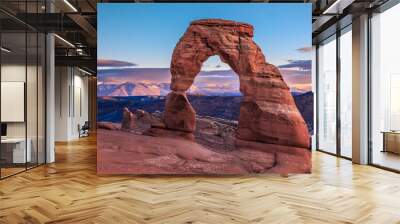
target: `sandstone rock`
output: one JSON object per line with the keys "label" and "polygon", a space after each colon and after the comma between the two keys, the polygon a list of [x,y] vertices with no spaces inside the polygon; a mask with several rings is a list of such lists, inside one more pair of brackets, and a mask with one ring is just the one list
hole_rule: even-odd
{"label": "sandstone rock", "polygon": [[235,150],[235,138],[237,126],[232,122],[227,121],[227,120],[209,117],[199,117],[199,115],[196,119],[196,129],[194,133],[197,142],[201,143],[200,144],[214,148],[225,150]]}
{"label": "sandstone rock", "polygon": [[190,140],[194,140],[194,136],[193,133],[186,132],[174,130],[171,130],[163,128],[156,127],[152,127],[143,132],[143,135],[151,136],[156,137],[163,137],[176,138],[180,138]]}
{"label": "sandstone rock", "polygon": [[236,151],[235,154],[215,152],[197,143],[178,138],[167,138],[138,135],[126,132],[119,131],[99,130],[98,137],[102,139],[98,146],[98,164],[97,168],[99,174],[172,174],[244,174],[258,172],[266,172],[274,166],[274,155],[257,151]]}
{"label": "sandstone rock", "polygon": [[191,140],[197,139],[195,140],[202,145],[223,150],[234,150],[235,146],[235,138],[237,127],[237,122],[223,119],[220,118],[196,116],[196,128],[194,133],[168,129],[162,121],[162,113],[158,112],[150,113],[139,109],[132,112],[135,116],[134,124],[136,125],[128,131],[134,133],[158,137],[178,137]]}
{"label": "sandstone rock", "polygon": [[164,121],[168,129],[176,130],[180,131],[189,132],[193,132],[195,129],[195,121],[196,117],[195,112],[188,100],[186,94],[182,92],[173,91],[167,95],[166,104],[164,115]]}
{"label": "sandstone rock", "polygon": [[125,107],[123,111],[123,118],[121,124],[121,130],[128,131],[135,128],[135,116],[129,109]]}
{"label": "sandstone rock", "polygon": [[306,125],[294,102],[293,98],[277,67],[271,64],[267,63],[260,47],[252,40],[253,34],[253,27],[249,24],[217,19],[207,19],[192,22],[174,49],[171,64],[171,92],[167,100],[164,118],[167,127],[171,129],[192,132],[194,131],[194,121],[195,113],[189,103],[184,92],[189,89],[200,70],[203,62],[213,55],[217,55],[238,74],[240,82],[240,90],[245,98],[241,106],[239,124],[238,137],[242,139],[305,148],[309,148],[309,137]]}
{"label": "sandstone rock", "polygon": [[297,110],[295,105],[289,104],[284,104],[261,101],[248,101],[244,100],[241,104],[239,120],[239,127],[237,133],[237,138],[245,140],[264,142],[266,143],[275,144],[298,147],[307,148],[309,147],[308,129],[302,117],[295,113]]}
{"label": "sandstone rock", "polygon": [[160,116],[159,115],[158,117],[156,112],[154,115],[146,111],[138,109],[133,112],[135,116],[135,121],[136,125],[135,129],[138,131],[142,131],[142,132],[152,127],[164,127],[165,129],[165,126]]}
{"label": "sandstone rock", "polygon": [[286,145],[269,144],[251,141],[236,139],[236,148],[241,151],[246,150],[254,150],[266,153],[271,153],[275,155],[275,163],[273,167],[268,172],[285,174],[292,173],[311,173],[312,164],[311,161],[311,151],[307,149],[299,147],[285,146]]}
{"label": "sandstone rock", "polygon": [[101,129],[112,130],[120,130],[120,124],[118,124],[110,122],[97,122],[97,128]]}
{"label": "sandstone rock", "polygon": [[[238,144],[240,147],[233,151],[214,151],[195,142],[186,140],[179,138],[168,138],[144,136],[120,131],[112,131],[102,129],[98,131],[98,138],[103,140],[98,143],[97,169],[99,174],[213,174],[236,174],[263,173],[281,173],[281,174],[310,172],[311,167],[310,154],[306,149],[268,144],[239,140]],[[164,129],[163,131],[178,132]]]}
{"label": "sandstone rock", "polygon": [[268,153],[255,150],[251,150],[243,149],[242,150],[238,150],[232,151],[232,155],[233,155],[241,160],[246,170],[247,170],[251,173],[263,173],[267,171],[275,166],[275,154],[273,153]]}

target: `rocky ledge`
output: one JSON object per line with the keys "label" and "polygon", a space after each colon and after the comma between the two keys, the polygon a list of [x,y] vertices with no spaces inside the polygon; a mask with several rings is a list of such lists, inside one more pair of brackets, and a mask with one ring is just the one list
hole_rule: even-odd
{"label": "rocky ledge", "polygon": [[151,113],[139,109],[132,112],[128,108],[124,108],[123,117],[121,124],[106,122],[98,122],[98,129],[117,130],[128,132],[133,134],[146,135],[156,137],[177,137],[195,141],[203,145],[212,149],[223,150],[233,150],[235,147],[235,135],[238,126],[238,122],[224,119],[205,116],[196,116],[196,130],[192,133],[181,131],[171,130],[165,129],[165,126],[163,122],[163,113],[159,112]]}
{"label": "rocky ledge", "polygon": [[159,112],[151,113],[141,110],[136,110],[132,112],[125,108],[123,120],[121,124],[105,122],[98,122],[98,138],[102,139],[98,145],[98,174],[235,174],[258,173],[309,173],[311,169],[311,153],[306,149],[235,139],[238,126],[237,122],[211,117],[196,116],[196,130],[192,133],[165,129],[162,121],[163,113]]}

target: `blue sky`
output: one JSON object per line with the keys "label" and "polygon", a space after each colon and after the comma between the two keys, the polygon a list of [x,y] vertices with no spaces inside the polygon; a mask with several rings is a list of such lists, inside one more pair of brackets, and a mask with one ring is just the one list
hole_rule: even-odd
{"label": "blue sky", "polygon": [[[99,3],[98,8],[98,58],[126,61],[133,63],[142,68],[165,68],[169,67],[173,50],[176,44],[192,20],[210,18],[218,18],[250,23],[255,27],[254,40],[262,49],[268,62],[278,65],[288,64],[288,60],[310,60],[310,53],[297,50],[300,48],[311,47],[311,4],[275,4],[255,3],[187,4],[162,3],[156,4],[152,3],[142,4],[121,4]],[[220,63],[216,56],[205,62],[211,64]]]}

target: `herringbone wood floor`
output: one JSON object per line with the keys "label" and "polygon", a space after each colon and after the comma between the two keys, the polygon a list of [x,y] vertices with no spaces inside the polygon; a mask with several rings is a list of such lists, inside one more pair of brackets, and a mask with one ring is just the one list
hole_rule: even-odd
{"label": "herringbone wood floor", "polygon": [[243,177],[176,177],[96,176],[96,142],[94,137],[79,141],[57,145],[57,163],[40,167],[10,178],[0,181],[0,223],[173,223],[306,223],[400,223],[400,175],[381,170],[373,167],[353,165],[348,161],[317,152],[313,154],[313,175],[292,175],[288,177],[273,175]]}

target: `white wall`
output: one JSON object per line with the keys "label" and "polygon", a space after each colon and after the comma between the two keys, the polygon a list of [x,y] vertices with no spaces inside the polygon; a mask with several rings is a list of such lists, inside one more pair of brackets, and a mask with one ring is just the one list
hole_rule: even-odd
{"label": "white wall", "polygon": [[[1,82],[23,82],[26,86],[26,107],[25,105],[25,101],[20,113],[26,114],[26,120],[19,122],[7,122],[7,138],[25,138],[26,135],[29,140],[30,148],[31,148],[32,162],[36,162],[37,157],[39,159],[38,163],[44,163],[45,143],[44,137],[45,133],[44,128],[45,124],[44,115],[44,102],[45,98],[44,93],[44,84],[43,75],[40,65],[39,67],[28,65],[27,67],[23,64],[11,63],[13,64],[2,64],[1,69]],[[1,110],[6,113],[13,113],[13,111],[6,111],[14,109],[9,107],[2,107]],[[21,90],[20,94],[24,94],[25,90]],[[7,96],[2,95],[2,98]]]}
{"label": "white wall", "polygon": [[[25,64],[23,65],[13,64],[10,64],[6,65],[2,65],[1,68],[1,81],[12,81],[25,82],[26,69]],[[10,137],[25,137],[25,122],[14,122],[10,123],[7,123],[7,136]],[[1,110],[7,110],[7,108],[1,108]]]}
{"label": "white wall", "polygon": [[69,68],[65,67],[56,67],[55,70],[55,114],[54,112],[55,118],[55,141],[68,141],[69,137],[68,133],[70,132],[69,128],[69,122],[68,124],[69,118],[69,94],[68,96],[70,81]]}
{"label": "white wall", "polygon": [[[36,126],[37,120],[36,107],[41,105],[37,105],[37,95],[36,90],[37,80],[32,77],[36,77],[36,66],[29,66],[14,64],[3,64],[1,68],[1,81],[8,82],[22,82],[27,83],[27,104],[28,136],[35,131],[35,137],[36,135]],[[8,137],[25,137],[25,122],[8,122]],[[28,72],[28,82],[25,81],[26,76],[26,72]],[[3,110],[7,110],[9,108],[0,108]],[[29,131],[32,129],[34,131]]]}
{"label": "white wall", "polygon": [[88,78],[81,72],[78,69],[70,67],[56,67],[56,80],[55,87],[56,85],[55,98],[55,141],[70,141],[79,138],[78,125],[83,125],[85,121],[88,121]]}
{"label": "white wall", "polygon": [[73,104],[74,106],[72,109],[72,115],[71,126],[72,128],[71,133],[73,137],[74,138],[75,138],[79,137],[78,126],[79,125],[83,126],[82,125],[86,122],[84,121],[88,121],[88,79],[86,76],[82,76],[80,72],[77,76],[75,72],[74,78],[74,82],[73,84],[74,86],[73,91],[74,96],[72,96],[74,100]]}

